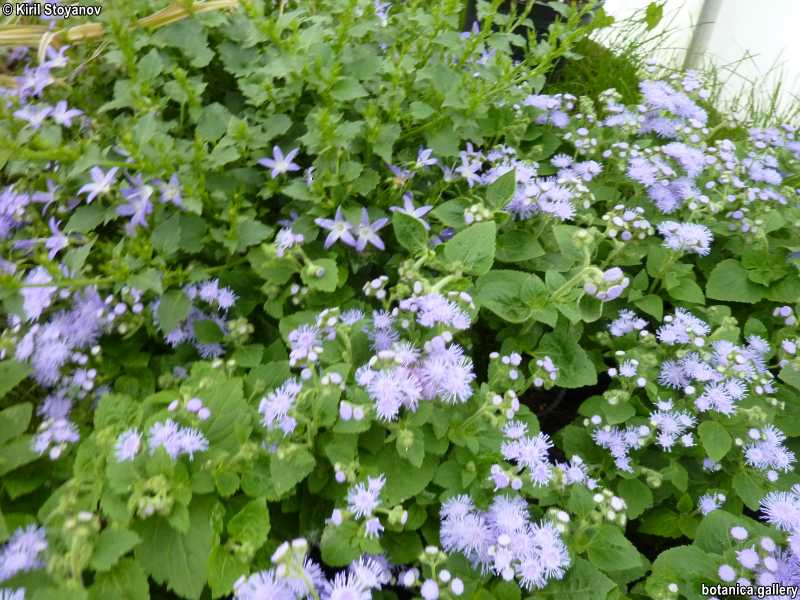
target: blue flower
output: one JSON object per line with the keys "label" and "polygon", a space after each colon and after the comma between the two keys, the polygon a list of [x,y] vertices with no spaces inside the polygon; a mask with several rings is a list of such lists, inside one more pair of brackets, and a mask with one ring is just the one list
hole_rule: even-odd
{"label": "blue flower", "polygon": [[271,176],[274,180],[281,174],[300,170],[300,166],[293,162],[294,157],[299,153],[299,148],[294,148],[285,156],[279,146],[275,145],[273,148],[273,158],[266,157],[258,160],[257,164],[271,169]]}
{"label": "blue flower", "polygon": [[339,240],[352,247],[356,247],[356,240],[351,233],[353,228],[352,224],[344,218],[341,211],[341,206],[336,211],[334,220],[322,218],[314,219],[317,225],[330,232],[326,238],[324,245],[326,249],[331,247],[335,242]]}
{"label": "blue flower", "polygon": [[86,200],[89,204],[98,196],[109,192],[114,182],[118,168],[114,167],[105,172],[98,167],[92,167],[90,174],[92,182],[84,185],[78,190],[78,194],[88,193]]}

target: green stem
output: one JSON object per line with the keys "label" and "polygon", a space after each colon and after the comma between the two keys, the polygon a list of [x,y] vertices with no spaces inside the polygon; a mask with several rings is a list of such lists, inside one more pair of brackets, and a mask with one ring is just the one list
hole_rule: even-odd
{"label": "green stem", "polygon": [[432,292],[438,292],[442,290],[447,284],[457,279],[461,278],[461,273],[460,272],[448,275],[443,278],[436,283],[431,289]]}
{"label": "green stem", "polygon": [[568,280],[561,286],[553,292],[552,297],[554,301],[558,299],[564,292],[570,289],[578,282],[584,277],[588,269],[585,265],[577,274]]}
{"label": "green stem", "polygon": [[668,259],[665,262],[654,277],[648,289],[648,293],[651,294],[660,290],[663,282],[663,278],[672,265],[680,255],[674,252],[670,252]]}

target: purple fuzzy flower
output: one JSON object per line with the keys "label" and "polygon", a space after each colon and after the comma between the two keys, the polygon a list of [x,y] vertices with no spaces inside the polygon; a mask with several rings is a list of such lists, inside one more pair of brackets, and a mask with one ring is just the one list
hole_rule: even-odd
{"label": "purple fuzzy flower", "polygon": [[44,567],[44,563],[40,558],[40,554],[48,549],[48,545],[44,528],[30,525],[24,528],[17,529],[0,550],[0,582],[5,581],[20,573]]}
{"label": "purple fuzzy flower", "polygon": [[50,306],[53,297],[57,290],[56,286],[48,286],[44,285],[52,282],[52,278],[49,274],[43,267],[39,266],[30,271],[23,283],[32,287],[23,287],[21,292],[23,299],[23,309],[29,321],[33,321],[38,320],[44,310]]}

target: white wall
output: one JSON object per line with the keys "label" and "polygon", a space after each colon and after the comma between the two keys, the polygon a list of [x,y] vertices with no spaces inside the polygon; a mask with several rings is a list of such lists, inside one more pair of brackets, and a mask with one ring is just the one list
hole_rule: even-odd
{"label": "white wall", "polygon": [[[793,103],[800,103],[800,0],[722,0],[721,9],[713,25],[709,25],[710,33],[705,60],[712,62],[727,79],[726,93],[729,97],[748,92],[754,85],[764,94],[779,81],[784,89],[781,98],[784,109]],[[672,32],[665,46],[670,47],[656,53],[658,60],[678,65],[682,64],[692,36],[692,31],[699,19],[703,0],[665,0],[665,15],[663,23]],[[605,10],[616,18],[621,19],[647,6],[650,0],[605,0]]]}

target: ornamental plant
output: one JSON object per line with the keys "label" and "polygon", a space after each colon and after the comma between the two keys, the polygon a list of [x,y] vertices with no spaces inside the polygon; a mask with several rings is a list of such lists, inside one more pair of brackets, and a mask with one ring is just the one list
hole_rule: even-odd
{"label": "ornamental plant", "polygon": [[463,32],[461,1],[389,3],[355,0],[268,3],[255,0],[162,3],[138,1],[105,5],[98,21],[79,23],[23,21],[0,32],[6,51],[0,126],[0,294],[4,322],[0,348],[0,598],[200,598],[273,599],[459,598],[691,599],[717,595],[788,597],[800,582],[800,480],[796,473],[800,378],[798,351],[800,133],[794,125],[747,129],[719,116],[698,73],[644,72],[637,103],[627,105],[613,88],[592,99],[544,88],[549,70],[593,29],[610,23],[598,6],[551,3],[561,16],[539,40],[521,38],[533,4],[478,3],[480,25]]}

